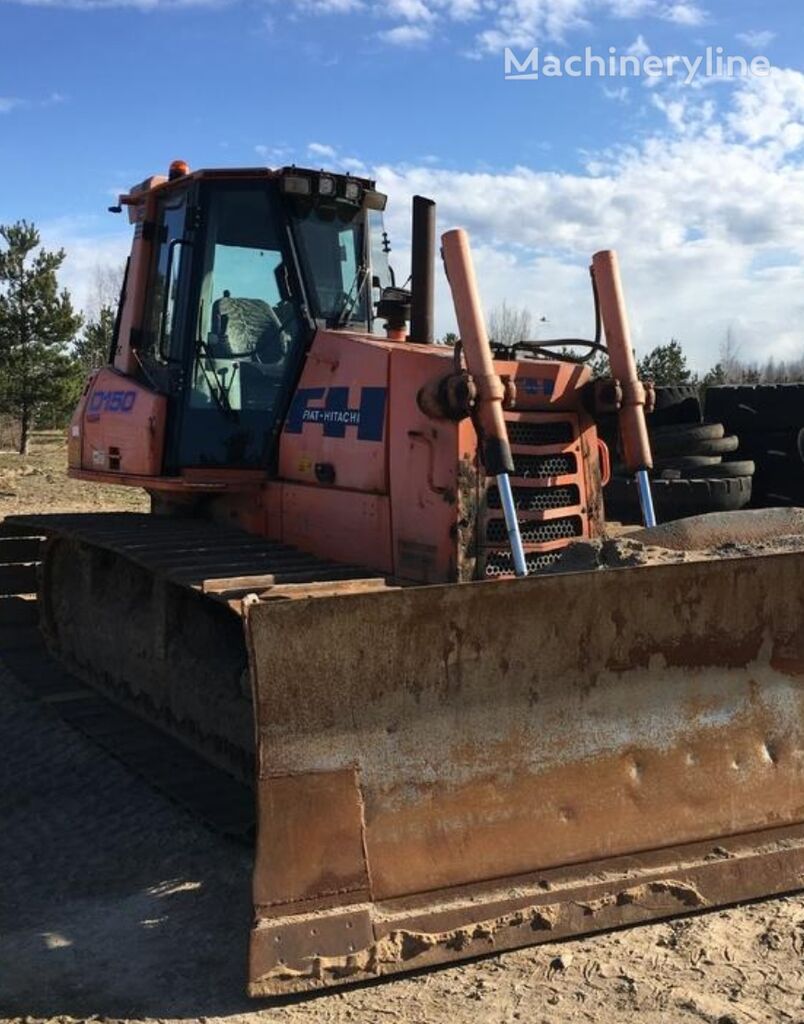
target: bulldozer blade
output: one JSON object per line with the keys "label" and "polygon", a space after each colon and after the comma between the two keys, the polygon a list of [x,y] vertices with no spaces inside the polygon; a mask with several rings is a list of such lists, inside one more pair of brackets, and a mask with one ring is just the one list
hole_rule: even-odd
{"label": "bulldozer blade", "polygon": [[256,997],[315,989],[804,888],[804,551],[784,554],[626,568],[593,572],[246,605],[245,621],[256,707],[258,836],[254,877],[255,920],[250,950],[250,993]]}

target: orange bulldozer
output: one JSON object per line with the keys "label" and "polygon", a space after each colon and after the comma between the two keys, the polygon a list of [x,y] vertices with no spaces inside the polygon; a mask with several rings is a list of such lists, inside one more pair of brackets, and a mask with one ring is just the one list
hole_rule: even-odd
{"label": "orange bulldozer", "polygon": [[[498,343],[487,336],[465,232],[447,231],[441,248],[461,336],[455,347],[433,343],[435,204],[414,199],[411,289],[395,283],[381,216],[386,199],[368,179],[297,168],[192,171],[175,161],[167,177],[151,177],[120,198],[135,229],[108,365],[89,377],[69,429],[69,473],[77,479],[142,487],[152,498],[152,512],[12,517],[6,524],[46,536],[39,600],[42,629],[69,669],[254,789],[257,817],[248,992],[257,997],[311,990],[804,888],[804,536],[797,512],[732,513],[656,527],[647,475],[652,463],[644,415],[652,391],[637,380],[616,256],[603,251],[591,263],[598,328],[588,351],[608,350],[612,378],[596,381],[582,359],[560,352],[578,341]],[[602,493],[611,461],[595,422],[617,412],[622,460],[638,479],[646,528],[629,538],[633,551],[666,555],[584,565],[569,556],[608,543]]]}

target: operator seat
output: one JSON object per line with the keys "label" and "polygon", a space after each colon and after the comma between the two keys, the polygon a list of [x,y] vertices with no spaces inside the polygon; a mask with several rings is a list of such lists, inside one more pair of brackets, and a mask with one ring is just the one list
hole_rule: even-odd
{"label": "operator seat", "polygon": [[211,356],[218,358],[248,357],[265,364],[279,363],[287,353],[288,343],[277,314],[269,303],[261,299],[233,297],[225,290],[223,296],[214,302],[212,308],[212,335],[215,340],[209,347]]}

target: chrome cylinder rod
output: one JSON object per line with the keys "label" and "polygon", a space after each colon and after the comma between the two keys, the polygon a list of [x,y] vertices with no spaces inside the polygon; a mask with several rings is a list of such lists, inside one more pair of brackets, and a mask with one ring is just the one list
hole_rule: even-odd
{"label": "chrome cylinder rod", "polygon": [[639,498],[643,520],[645,527],[653,527],[657,525],[652,494],[649,480],[648,471],[643,469],[636,472],[636,480],[639,494]]}
{"label": "chrome cylinder rod", "polygon": [[527,567],[509,475],[505,473],[501,473],[496,476],[496,480],[506,525],[515,573],[517,577],[524,577],[528,575]]}

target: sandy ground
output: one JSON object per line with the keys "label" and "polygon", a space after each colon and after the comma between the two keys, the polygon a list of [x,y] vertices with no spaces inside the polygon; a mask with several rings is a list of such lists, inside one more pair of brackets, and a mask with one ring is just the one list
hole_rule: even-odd
{"label": "sandy ground", "polygon": [[[53,710],[31,701],[7,671],[0,671],[0,1020],[223,1020],[253,1024],[338,1024],[349,1021],[449,1024],[520,1021],[526,1024],[639,1021],[648,1024],[691,1021],[725,1024],[757,1022],[804,1022],[804,896],[784,898],[682,920],[491,957],[462,966],[282,1004],[254,1004],[244,998],[246,943],[249,924],[250,850],[211,833],[59,719]],[[97,489],[67,481],[62,472],[64,452],[57,439],[49,438],[28,458],[0,453],[0,515],[23,510],[145,508],[137,492],[114,488]]]}

